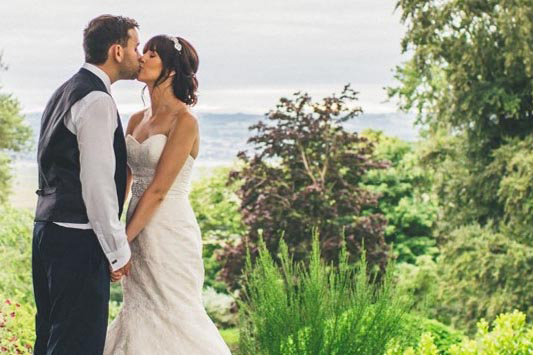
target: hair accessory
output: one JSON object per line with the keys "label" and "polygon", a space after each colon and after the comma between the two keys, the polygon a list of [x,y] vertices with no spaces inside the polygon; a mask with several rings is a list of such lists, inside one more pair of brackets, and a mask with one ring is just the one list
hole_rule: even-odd
{"label": "hair accessory", "polygon": [[167,36],[167,38],[171,40],[174,44],[174,48],[181,54],[182,46],[179,41],[178,38],[170,36]]}

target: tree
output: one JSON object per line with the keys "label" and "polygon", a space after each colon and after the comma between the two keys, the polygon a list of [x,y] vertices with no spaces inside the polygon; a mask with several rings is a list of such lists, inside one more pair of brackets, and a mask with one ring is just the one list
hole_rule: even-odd
{"label": "tree", "polygon": [[421,166],[418,148],[418,144],[402,141],[398,138],[385,136],[382,132],[367,130],[361,133],[376,144],[375,155],[377,159],[390,162],[388,169],[377,169],[371,170],[363,177],[363,185],[380,194],[379,202],[376,207],[370,207],[370,211],[383,214],[387,219],[387,226],[385,230],[385,239],[388,244],[393,244],[396,261],[401,262],[416,263],[416,257],[423,255],[430,255],[435,256],[438,252],[433,232],[437,218],[438,207],[436,199],[431,192],[432,184],[432,173]]}
{"label": "tree", "polygon": [[[10,94],[0,93],[0,203],[6,202],[9,193],[11,176],[9,169],[10,159],[5,153],[7,151],[13,151],[17,152],[30,149],[31,143],[32,132],[30,127],[24,123],[24,116],[22,115],[19,101]],[[8,69],[2,62],[2,58],[0,53],[0,71]]]}
{"label": "tree", "polygon": [[240,208],[243,221],[249,232],[241,242],[227,247],[220,260],[224,262],[221,276],[235,287],[242,270],[247,246],[255,256],[259,238],[261,234],[269,251],[276,256],[280,238],[284,238],[295,261],[307,259],[311,248],[311,236],[314,228],[320,236],[322,256],[329,261],[337,261],[342,239],[345,235],[349,257],[356,260],[361,254],[364,245],[370,266],[384,271],[387,262],[388,250],[383,235],[385,224],[385,216],[375,213],[362,214],[363,208],[377,204],[378,195],[360,186],[364,174],[370,169],[384,168],[386,164],[372,159],[373,145],[364,137],[344,130],[341,124],[363,112],[356,106],[357,94],[348,84],[339,96],[333,95],[315,103],[307,93],[296,93],[293,98],[282,98],[276,108],[266,115],[267,123],[261,121],[249,128],[258,132],[248,142],[255,145],[255,154],[251,157],[242,152],[238,155],[244,167],[231,173],[231,178],[242,182],[238,194],[242,201]]}
{"label": "tree", "polygon": [[[443,185],[436,188],[450,192],[442,196],[442,204],[450,213],[443,217],[456,226],[471,222],[485,224],[502,220],[504,205],[497,195],[502,174],[487,167],[493,162],[493,151],[506,143],[507,139],[515,137],[521,139],[533,133],[533,3],[528,0],[492,0],[474,1],[452,0],[401,0],[396,4],[402,13],[402,21],[407,24],[407,31],[402,42],[403,53],[411,52],[411,59],[397,69],[396,76],[401,85],[390,89],[390,95],[398,97],[401,101],[401,107],[406,110],[414,109],[418,114],[418,122],[426,126],[429,136],[447,145],[433,146],[427,156],[450,162],[453,158],[457,163],[457,171],[441,171],[443,176],[452,174],[451,179],[442,179]],[[456,155],[451,158],[445,156],[449,152]],[[452,149],[449,144],[456,144]]]}
{"label": "tree", "polygon": [[440,276],[439,292],[436,305],[433,310],[435,317],[460,329],[465,329],[472,333],[475,329],[477,320],[483,318],[489,321],[494,320],[498,314],[516,309],[525,313],[529,317],[533,316],[533,295],[531,291],[533,284],[533,248],[515,241],[500,233],[495,233],[488,227],[483,228],[478,225],[472,225],[456,229],[451,236],[453,243],[446,243],[441,250],[441,256],[438,261],[437,266]]}

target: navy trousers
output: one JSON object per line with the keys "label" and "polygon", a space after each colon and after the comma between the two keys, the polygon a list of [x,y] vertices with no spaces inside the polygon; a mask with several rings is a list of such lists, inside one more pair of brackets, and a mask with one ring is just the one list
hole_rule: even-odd
{"label": "navy trousers", "polygon": [[33,234],[32,263],[33,285],[37,310],[36,319],[36,340],[34,348],[34,355],[101,355],[104,348],[108,317],[108,305],[110,293],[110,279],[108,262],[93,231],[62,227],[51,222],[35,222]]}

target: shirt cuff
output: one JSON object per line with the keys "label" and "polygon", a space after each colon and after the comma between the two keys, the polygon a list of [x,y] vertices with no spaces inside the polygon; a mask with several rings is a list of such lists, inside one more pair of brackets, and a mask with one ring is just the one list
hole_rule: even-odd
{"label": "shirt cuff", "polygon": [[106,256],[113,271],[116,271],[126,265],[129,260],[130,260],[131,256],[131,251],[129,245],[129,243],[126,243],[123,247],[113,252],[106,254]]}

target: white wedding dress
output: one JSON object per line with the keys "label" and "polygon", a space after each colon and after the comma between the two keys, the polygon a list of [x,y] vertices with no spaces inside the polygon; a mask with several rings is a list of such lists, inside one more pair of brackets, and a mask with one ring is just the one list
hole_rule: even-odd
{"label": "white wedding dress", "polygon": [[[130,274],[122,279],[123,295],[123,305],[118,315],[108,328],[104,354],[109,355],[156,355],[169,354],[176,355],[231,354],[229,350],[214,324],[208,316],[202,304],[202,291],[204,276],[201,233],[188,199],[189,189],[194,159],[189,156],[164,200],[148,224],[131,244],[132,256],[132,266]],[[127,221],[131,218],[137,203],[143,192],[153,179],[155,169],[166,142],[166,135],[157,133],[139,144],[130,134],[126,137],[128,163],[133,173],[132,197],[127,212]]]}

